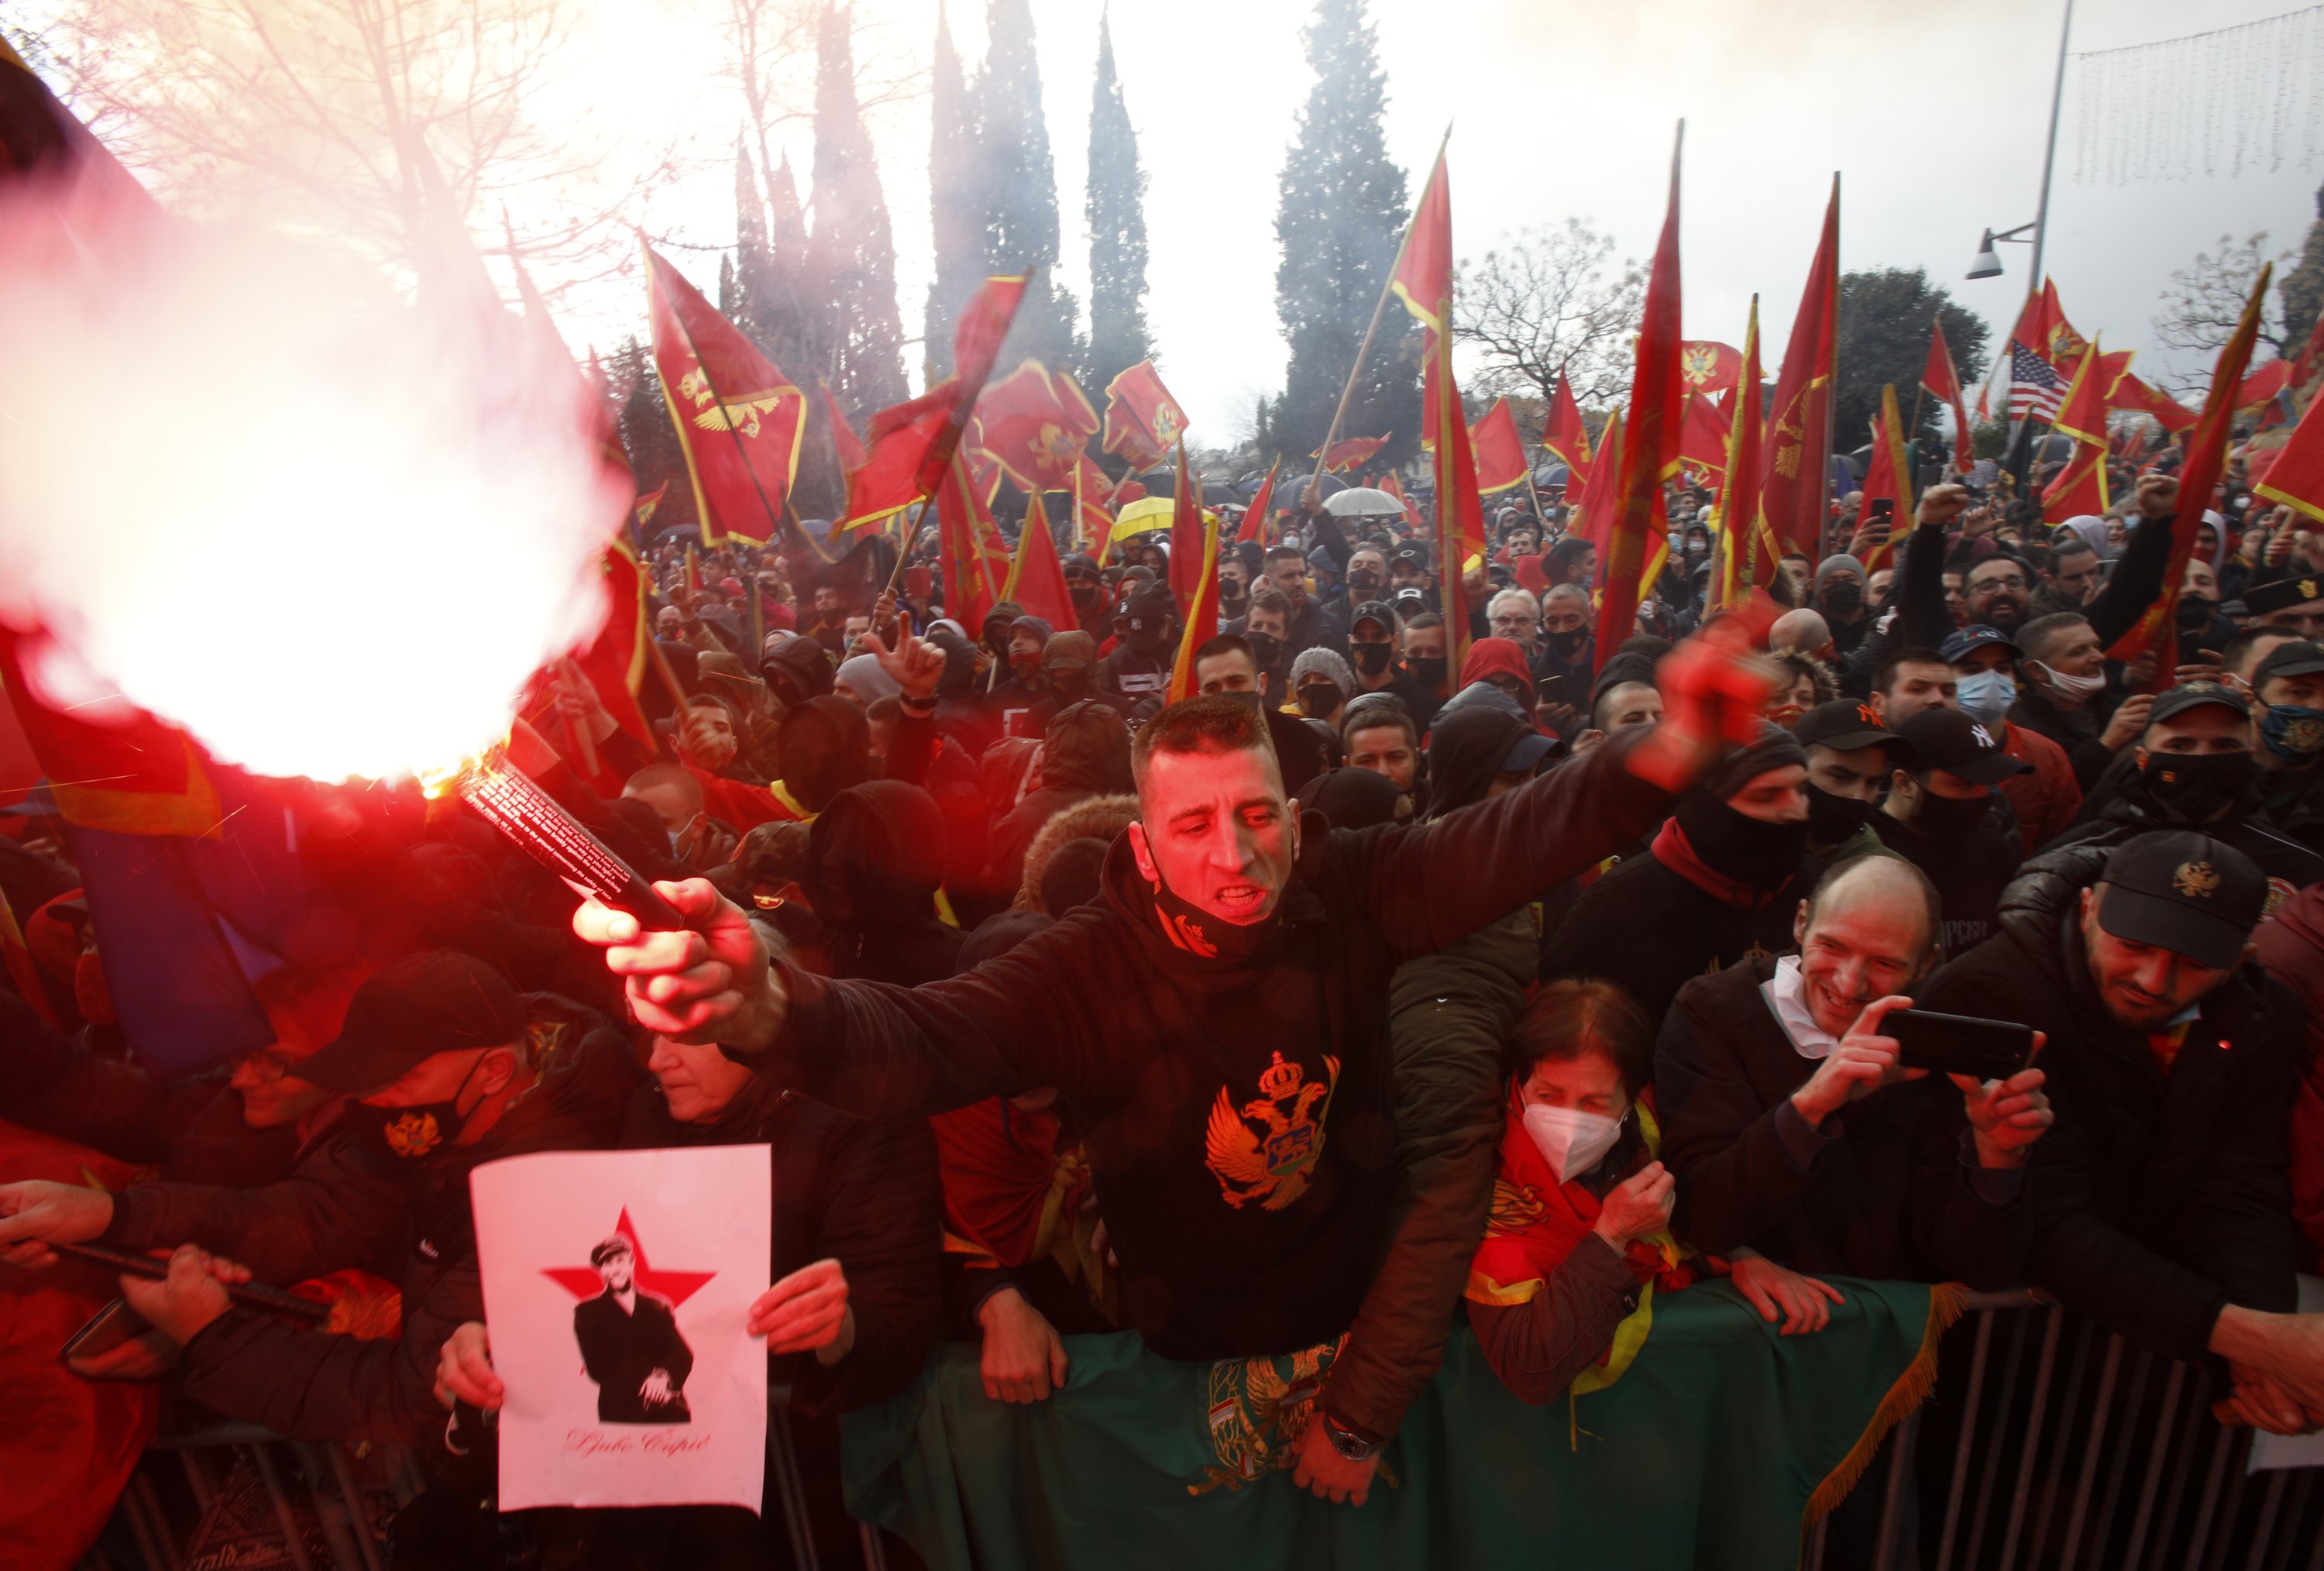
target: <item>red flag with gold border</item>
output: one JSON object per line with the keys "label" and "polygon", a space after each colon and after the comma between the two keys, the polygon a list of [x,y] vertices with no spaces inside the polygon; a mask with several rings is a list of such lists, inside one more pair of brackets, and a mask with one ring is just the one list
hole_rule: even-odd
{"label": "red flag with gold border", "polygon": [[1933,319],[1930,349],[1919,384],[1930,395],[1949,405],[1955,420],[1954,469],[1966,475],[1975,467],[1971,449],[1971,428],[1965,406],[1965,394],[1954,359],[1939,319]]}
{"label": "red flag with gold border", "polygon": [[988,386],[977,402],[967,442],[973,450],[990,457],[1021,490],[1070,489],[1076,465],[1100,428],[1100,420],[1071,375],[1051,372],[1038,360],[1028,359],[1006,376]]}
{"label": "red flag with gold border", "polygon": [[650,626],[646,578],[635,555],[627,543],[618,538],[607,545],[601,560],[601,572],[608,599],[608,614],[596,636],[574,657],[618,725],[650,749],[659,743],[637,700],[648,670]]}
{"label": "red flag with gold border", "polygon": [[1820,237],[1777,378],[1769,417],[1762,482],[1762,512],[1784,550],[1820,556],[1827,521],[1831,466],[1829,413],[1836,371],[1840,189],[1836,175]]}
{"label": "red flag with gold border", "polygon": [[864,467],[868,457],[867,449],[839,405],[827,380],[819,380],[819,387],[832,429],[835,451],[844,476],[850,476]]}
{"label": "red flag with gold border", "polygon": [[1450,220],[1449,173],[1441,150],[1417,206],[1391,278],[1391,287],[1424,328],[1424,444],[1433,449],[1435,473],[1435,553],[1439,566],[1441,604],[1448,635],[1448,671],[1457,672],[1466,659],[1468,641],[1468,617],[1462,578],[1467,561],[1485,550],[1483,513],[1467,425],[1452,363],[1453,267]]}
{"label": "red flag with gold border", "polygon": [[2164,572],[2164,593],[2133,629],[2107,652],[2110,660],[2129,661],[2150,650],[2154,652],[2154,673],[2149,690],[2159,692],[2173,684],[2178,660],[2177,605],[2195,545],[2195,537],[2214,491],[2224,475],[2235,422],[2234,393],[2246,375],[2273,274],[2273,264],[2263,264],[2237,325],[2220,352],[2201,416],[2187,444],[2172,529],[2172,556]]}
{"label": "red flag with gold border", "polygon": [[1890,502],[1891,522],[1889,537],[1862,564],[1868,574],[1890,564],[1898,537],[1907,526],[1914,507],[1909,460],[1895,386],[1884,384],[1880,411],[1871,423],[1870,457],[1862,485],[1859,518],[1869,517],[1876,501]]}
{"label": "red flag with gold border", "polygon": [[704,544],[715,544],[729,534],[758,546],[776,538],[796,470],[805,428],[806,399],[798,388],[664,259],[646,246],[653,365],[693,485]]}
{"label": "red flag with gold border", "polygon": [[1727,456],[1727,471],[1717,513],[1722,546],[1718,605],[1736,605],[1753,584],[1771,581],[1780,567],[1779,553],[1761,513],[1759,465],[1764,455],[1764,402],[1759,354],[1758,300],[1755,293],[1750,308]]}
{"label": "red flag with gold border", "polygon": [[1168,582],[1182,617],[1199,592],[1205,526],[1200,476],[1191,474],[1182,438],[1176,447],[1176,470],[1168,556]]}
{"label": "red flag with gold border", "polygon": [[1618,494],[1607,555],[1606,587],[1594,639],[1600,670],[1634,630],[1637,609],[1655,571],[1655,562],[1667,552],[1664,485],[1676,468],[1687,392],[1681,365],[1680,171],[1678,149],[1674,147],[1665,218],[1652,263],[1640,320]]}
{"label": "red flag with gold border", "polygon": [[1392,472],[1380,478],[1377,488],[1381,489],[1396,499],[1402,510],[1407,525],[1416,530],[1424,527],[1425,522],[1416,505],[1405,491],[1397,476]]}
{"label": "red flag with gold border", "polygon": [[1715,403],[1701,392],[1688,393],[1678,453],[1680,463],[1701,473],[1722,472],[1726,467],[1730,422]]}
{"label": "red flag with gold border", "polygon": [[1045,618],[1058,631],[1070,630],[1079,624],[1039,492],[1028,496],[1025,522],[1000,597],[1023,605],[1027,614]]}
{"label": "red flag with gold border", "polygon": [[[1205,517],[1201,540],[1199,568],[1190,598],[1184,603],[1184,622],[1166,696],[1166,703],[1175,703],[1195,695],[1194,666],[1198,649],[1219,633],[1218,566],[1222,547],[1220,521],[1214,513]],[[1174,538],[1173,557],[1175,561],[1177,548]]]}
{"label": "red flag with gold border", "polygon": [[2110,408],[2149,414],[2173,436],[2191,429],[2199,417],[2171,395],[2147,384],[2135,374],[2126,371],[2116,380],[2110,400]]}
{"label": "red flag with gold border", "polygon": [[2094,342],[2076,364],[2070,387],[2052,422],[2054,430],[2080,442],[2104,444],[2110,440],[2106,421],[2114,389],[2133,358],[2134,351],[2104,352]]}
{"label": "red flag with gold border", "polygon": [[1336,473],[1360,469],[1378,454],[1391,437],[1393,432],[1374,438],[1348,438],[1333,442],[1328,453],[1320,448],[1309,455],[1318,461],[1324,472]]}
{"label": "red flag with gold border", "polygon": [[1268,515],[1273,505],[1273,496],[1281,465],[1281,458],[1278,454],[1244,513],[1238,540],[1266,543]]}
{"label": "red flag with gold border", "polygon": [[1480,493],[1489,496],[1526,483],[1531,473],[1523,441],[1506,398],[1500,398],[1470,430],[1470,438],[1477,466],[1477,481]]}
{"label": "red flag with gold border", "polygon": [[1139,471],[1149,470],[1162,466],[1188,425],[1184,411],[1162,382],[1150,358],[1125,369],[1107,385],[1102,449],[1122,457]]}
{"label": "red flag with gold border", "polygon": [[1736,387],[1741,370],[1741,354],[1737,348],[1723,343],[1707,340],[1684,342],[1680,348],[1681,376],[1691,393],[1714,397]]}
{"label": "red flag with gold border", "polygon": [[2305,413],[2261,479],[2254,485],[2254,491],[2271,501],[2292,507],[2316,523],[2324,523],[2324,396],[2311,400]]}
{"label": "red flag with gold border", "polygon": [[952,460],[1024,292],[1029,274],[988,277],[954,327],[954,375],[917,398],[883,409],[872,417],[866,432],[866,462],[849,477],[848,516],[836,527],[848,530],[876,524],[932,496],[951,481]]}
{"label": "red flag with gold border", "polygon": [[1591,448],[1583,418],[1571,390],[1570,379],[1561,374],[1552,397],[1543,438],[1544,448],[1566,465],[1570,473],[1569,488],[1578,488],[1586,482],[1591,461]]}

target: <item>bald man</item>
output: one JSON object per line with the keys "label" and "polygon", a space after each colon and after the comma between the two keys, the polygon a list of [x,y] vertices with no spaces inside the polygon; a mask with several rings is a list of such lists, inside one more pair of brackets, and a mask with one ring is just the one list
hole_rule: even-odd
{"label": "bald man", "polygon": [[1797,910],[1798,955],[1748,962],[1689,982],[1678,993],[1657,1043],[1655,1083],[1662,1110],[1664,1160],[1676,1178],[1675,1229],[1708,1252],[1744,1255],[1734,1280],[1767,1321],[1783,1317],[1784,1335],[1821,1328],[1840,1292],[1817,1279],[1826,1273],[2000,1287],[2021,1279],[2026,1239],[2025,1208],[2019,1199],[2028,1150],[2052,1121],[2038,1067],[1991,1083],[1899,1067],[1897,1045],[1882,1026],[1941,959],[1939,895],[1917,868],[1893,857],[1862,856],[1838,864]]}
{"label": "bald man", "polygon": [[1806,607],[1785,612],[1770,625],[1769,648],[1775,652],[1792,652],[1819,659],[1830,659],[1832,653],[1832,636],[1829,624],[1820,612]]}

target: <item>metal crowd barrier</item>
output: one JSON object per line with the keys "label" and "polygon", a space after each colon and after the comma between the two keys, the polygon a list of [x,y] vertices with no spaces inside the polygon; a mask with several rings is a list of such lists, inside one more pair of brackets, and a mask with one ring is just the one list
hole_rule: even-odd
{"label": "metal crowd barrier", "polygon": [[[1849,1504],[1806,1536],[1804,1571],[2324,1571],[2324,1467],[2247,1472],[2254,1431],[2218,1425],[2209,1410],[2217,1395],[2205,1367],[2163,1359],[2026,1292],[1970,1295],[1969,1311],[1946,1335],[1936,1391],[1894,1434]],[[187,1526],[165,1492],[207,1513],[235,1453],[247,1453],[263,1486],[292,1571],[382,1571],[382,1518],[416,1497],[422,1484],[410,1455],[392,1450],[364,1459],[373,1483],[364,1486],[346,1447],[290,1443],[252,1426],[223,1425],[156,1441],[129,1484],[105,1536],[80,1571],[185,1571],[178,1551]],[[818,1567],[787,1402],[779,1390],[770,1408],[770,1477],[795,1564],[807,1571]],[[862,1566],[884,1571],[887,1562],[878,1530],[861,1528]],[[1837,1526],[1840,1514],[1877,1523],[1862,1544]]]}
{"label": "metal crowd barrier", "polygon": [[[2324,1467],[2247,1472],[2255,1432],[2218,1425],[2209,1411],[2219,1392],[2204,1365],[2177,1363],[2130,1346],[2123,1337],[2023,1291],[1970,1295],[1969,1310],[1946,1336],[1937,1390],[1891,1437],[1885,1465],[1876,1465],[1858,1488],[1881,1490],[1869,1571],[2324,1571]],[[1806,1571],[1859,1571],[1835,1553],[1837,1522],[1829,1519],[1808,1536]]]}
{"label": "metal crowd barrier", "polygon": [[[246,1462],[264,1495],[264,1541],[245,1549],[215,1544],[202,1559],[224,1566],[251,1565],[248,1554],[261,1554],[296,1571],[386,1571],[384,1554],[388,1516],[418,1498],[426,1486],[414,1455],[403,1447],[381,1447],[367,1455],[343,1445],[290,1442],[258,1426],[224,1422],[155,1438],[132,1475],[109,1524],[76,1571],[187,1571],[189,1539],[212,1515],[238,1465]],[[781,1522],[797,1571],[823,1571],[812,1531],[786,1387],[770,1390],[769,1436],[772,1498],[766,1506]],[[887,1571],[889,1562],[880,1529],[858,1523],[862,1571]]]}

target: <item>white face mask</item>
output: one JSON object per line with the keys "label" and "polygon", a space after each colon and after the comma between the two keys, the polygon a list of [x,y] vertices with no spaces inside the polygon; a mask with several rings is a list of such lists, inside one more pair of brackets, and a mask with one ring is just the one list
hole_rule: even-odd
{"label": "white face mask", "polygon": [[2060,672],[2040,661],[2032,661],[2029,666],[2039,670],[2043,680],[2063,696],[2071,698],[2086,698],[2097,694],[2105,685],[2105,676],[2076,676]]}
{"label": "white face mask", "polygon": [[1618,1140],[1621,1127],[1620,1121],[1598,1114],[1536,1104],[1526,1106],[1523,1117],[1527,1132],[1561,1182],[1569,1181],[1592,1170]]}

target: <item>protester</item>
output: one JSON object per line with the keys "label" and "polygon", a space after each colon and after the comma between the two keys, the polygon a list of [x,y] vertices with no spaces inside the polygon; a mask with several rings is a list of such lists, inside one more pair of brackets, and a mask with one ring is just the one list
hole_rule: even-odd
{"label": "protester", "polygon": [[2017,647],[1995,629],[1974,624],[1949,635],[1939,652],[1956,677],[1952,706],[1999,736],[2003,751],[2029,767],[1999,785],[2021,827],[2024,852],[2029,855],[2066,829],[2081,809],[2083,794],[2066,753],[2051,738],[2006,718],[2016,699]]}
{"label": "protester", "polygon": [[1329,765],[1322,741],[1312,728],[1270,702],[1269,676],[1259,668],[1250,641],[1223,633],[1196,649],[1192,669],[1198,691],[1204,695],[1248,695],[1240,700],[1260,710],[1286,790],[1294,796]]}
{"label": "protester", "polygon": [[2249,670],[2252,693],[2264,710],[2256,718],[2260,747],[2254,756],[2262,772],[2255,818],[2312,850],[2324,851],[2324,646],[2310,642],[2274,642]]}
{"label": "protester", "polygon": [[1932,707],[1906,718],[1896,733],[1912,749],[1912,763],[1893,770],[1886,799],[1872,823],[1886,848],[1915,865],[1940,892],[1942,918],[1935,942],[1949,954],[1960,954],[1989,935],[2005,889],[2022,860],[2014,836],[1994,826],[1992,813],[1999,783],[2027,768],[2005,752],[1987,728],[1954,709]]}
{"label": "protester", "polygon": [[1886,853],[1874,823],[1894,771],[1910,767],[1916,755],[1911,744],[1882,723],[1871,706],[1840,698],[1810,709],[1793,729],[1794,738],[1804,751],[1805,774],[1803,783],[1808,809],[1806,850],[1829,865],[1858,855]]}
{"label": "protester", "polygon": [[1992,1082],[1901,1067],[1897,1042],[1881,1029],[1890,1012],[1914,1003],[1941,954],[1936,891],[1910,864],[1874,855],[1840,864],[1794,911],[1798,955],[1762,959],[1688,983],[1665,1022],[1656,1046],[1655,1074],[1668,1164],[1678,1183],[1677,1232],[1699,1248],[1720,1254],[1748,1247],[1759,1259],[1735,1266],[1738,1289],[1787,1335],[1822,1328],[1840,1294],[1819,1279],[1827,1273],[2006,1286],[2025,1268],[2029,1212],[2024,1196],[2026,1154],[2053,1121],[2039,1067]]}
{"label": "protester", "polygon": [[1612,981],[1657,1021],[1688,979],[1789,947],[1792,908],[1823,869],[1805,850],[1810,831],[1805,753],[1788,733],[1769,726],[1752,745],[1722,761],[1699,789],[1682,798],[1644,855],[1629,857],[1584,892],[1542,948],[1544,980],[1600,978]]}
{"label": "protester", "polygon": [[[1124,1315],[1165,1357],[1216,1358],[1309,1345],[1339,1335],[1362,1298],[1392,1173],[1389,1150],[1361,1130],[1393,1106],[1382,987],[1390,965],[1489,921],[1643,827],[1670,799],[1632,771],[1700,770],[1714,748],[1710,662],[1683,669],[1672,716],[1636,745],[1615,744],[1485,805],[1416,827],[1330,838],[1303,859],[1265,731],[1248,707],[1222,697],[1186,701],[1142,728],[1135,753],[1143,811],[1109,864],[1107,906],[1085,908],[967,976],[911,991],[816,979],[773,966],[746,919],[706,883],[665,886],[695,924],[683,933],[642,934],[632,919],[587,904],[576,924],[630,980],[632,1005],[648,1028],[722,1040],[772,1078],[860,1114],[903,1114],[1055,1085],[1079,1116],[1124,1273]],[[1335,1414],[1327,1382],[1317,1424],[1300,1443],[1301,1471],[1330,1492],[1362,1494],[1383,1435]],[[1237,1107],[1261,1108],[1313,1134],[1297,1163],[1269,1168]],[[1136,976],[1156,1002],[1124,1018],[1118,980]],[[1196,1047],[1250,1059],[1222,1086]],[[1161,1143],[1120,1123],[1134,1091],[1138,1129],[1174,1132]],[[1213,1153],[1198,1165],[1190,1155],[1205,1122]],[[1312,1007],[1317,989],[1348,1003],[1325,1013]]]}
{"label": "protester", "polygon": [[2286,1204],[2286,1123],[2297,1087],[2301,1012],[2295,997],[2246,960],[2268,892],[2259,870],[2233,847],[2190,830],[2144,833],[2112,849],[2096,867],[2079,846],[2040,859],[2058,873],[2015,885],[1997,938],[1953,962],[1916,995],[1927,1009],[2019,1021],[2042,1032],[2057,1124],[2036,1149],[2027,1198],[2035,1214],[2030,1261],[2034,1280],[2072,1309],[2167,1357],[2193,1362],[2216,1353],[2232,1372],[2227,1420],[2288,1433],[2324,1424],[2324,1318],[2293,1314],[2297,1238]]}
{"label": "protester", "polygon": [[1495,1204],[1469,1278],[1468,1313],[1485,1358],[1503,1383],[1527,1403],[1549,1402],[1608,1358],[1624,1321],[1649,1312],[1653,1288],[1683,1289],[1694,1273],[1665,1254],[1674,1195],[1674,1177],[1654,1155],[1649,1119],[1640,1103],[1653,1070],[1652,1023],[1619,988],[1605,982],[1559,982],[1537,993],[1512,1034],[1517,1068],[1508,1086]]}

